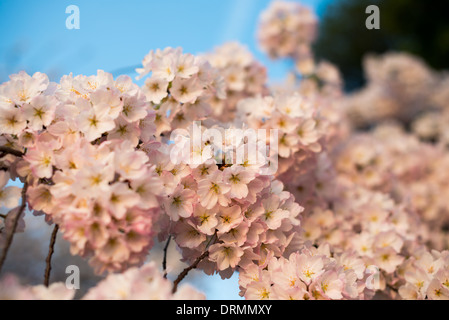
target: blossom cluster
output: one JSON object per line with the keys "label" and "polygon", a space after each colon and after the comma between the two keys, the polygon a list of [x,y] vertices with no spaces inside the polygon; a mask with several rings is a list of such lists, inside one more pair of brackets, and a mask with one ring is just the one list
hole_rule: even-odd
{"label": "blossom cluster", "polygon": [[[56,136],[69,140],[80,134],[90,142],[101,138],[130,140],[136,146],[140,139],[144,142],[149,141],[154,131],[154,123],[155,112],[149,108],[145,96],[135,83],[127,76],[121,76],[114,80],[111,74],[99,70],[97,75],[89,76],[63,76],[59,84],[55,83],[50,83],[46,75],[39,73],[30,76],[23,72],[10,76],[11,80],[2,84],[1,89],[2,102],[1,107],[3,111],[0,117],[0,131],[3,135],[4,144],[27,148],[34,145],[37,134],[44,131]],[[48,176],[49,166],[44,175]]]}
{"label": "blossom cluster", "polygon": [[239,101],[245,98],[260,94],[265,95],[267,92],[266,82],[267,82],[266,68],[261,64],[255,60],[251,52],[244,46],[237,42],[230,42],[216,48],[213,52],[207,53],[203,56],[211,65],[219,71],[220,75],[224,78],[227,98],[223,100],[215,99],[212,106],[214,118],[225,122],[233,120],[235,116],[236,106]]}
{"label": "blossom cluster", "polygon": [[113,140],[104,142],[98,146],[94,146],[80,138],[75,144],[58,151],[56,165],[57,170],[53,176],[51,183],[36,183],[29,187],[28,195],[30,207],[36,211],[41,211],[58,224],[65,237],[71,244],[71,253],[91,257],[91,263],[99,273],[105,270],[121,271],[133,265],[138,265],[142,263],[153,243],[159,211],[157,196],[161,195],[163,190],[162,182],[157,175],[147,156],[143,151],[135,150],[128,141],[119,141]]}
{"label": "blossom cluster", "polygon": [[[272,264],[248,266],[240,274],[241,295],[253,299],[367,299],[380,296],[392,299],[447,299],[447,285],[445,277],[447,270],[446,258],[448,245],[446,228],[448,219],[444,168],[447,161],[445,143],[435,145],[429,137],[443,140],[441,133],[432,127],[438,117],[441,129],[443,121],[445,82],[416,58],[402,54],[390,54],[381,59],[367,58],[365,63],[371,88],[378,87],[397,107],[380,100],[378,93],[353,103],[370,124],[379,124],[373,130],[359,132],[360,119],[347,104],[353,98],[342,93],[338,73],[332,65],[324,64],[324,74],[319,75],[317,64],[307,76],[300,79],[290,78],[287,88],[271,88],[275,91],[317,101],[314,111],[326,124],[318,142],[321,148],[306,156],[303,151],[286,152],[279,141],[280,169],[276,176],[305,208],[302,214],[300,233],[294,236],[281,259],[273,259]],[[332,260],[314,260],[320,268],[316,274],[333,274],[332,291],[328,296],[323,288],[304,280],[299,272],[306,259],[303,255],[311,249],[328,248],[324,255]],[[266,111],[266,104],[259,102],[259,110],[249,104],[249,99],[241,102],[244,119],[250,126],[261,127],[267,124],[282,131],[286,121],[272,121],[273,115],[268,111],[255,122],[250,115]],[[355,282],[348,281],[339,271],[341,267],[335,262],[340,256],[351,257],[361,268]],[[426,108],[432,111],[430,120],[414,123],[413,129],[418,135],[406,131],[401,123],[382,123],[383,120],[392,118],[407,123],[419,118],[419,113]],[[378,278],[376,287],[367,286],[365,272],[371,273],[371,269]],[[348,295],[347,286],[348,282],[358,289]],[[285,273],[290,275],[290,287],[282,277]],[[295,141],[291,144],[298,148],[301,144]],[[423,142],[423,134],[430,133]],[[389,112],[380,115],[381,109]],[[343,270],[352,270],[347,265]],[[282,163],[287,164],[284,172]],[[308,253],[312,257],[319,255]]]}
{"label": "blossom cluster", "polygon": [[316,38],[318,20],[314,12],[305,6],[297,2],[279,1],[273,1],[267,9],[261,14],[258,31],[258,39],[261,47],[271,58],[279,58],[290,57],[294,59],[296,63],[296,68],[303,73],[307,73],[314,66],[314,61],[311,44]]}
{"label": "blossom cluster", "polygon": [[65,284],[60,282],[54,283],[47,287],[43,285],[32,286],[22,285],[17,277],[12,274],[8,274],[0,279],[0,300],[72,300],[75,294],[75,291],[66,288]]}
{"label": "blossom cluster", "polygon": [[[364,72],[367,83],[365,87],[348,95],[345,100],[344,107],[352,122],[360,127],[367,126],[392,118],[405,122],[410,122],[420,117],[420,113],[444,109],[447,103],[448,84],[444,74],[433,70],[420,58],[407,53],[399,52],[390,52],[382,55],[367,55],[363,61]],[[422,128],[423,136],[427,135]]]}
{"label": "blossom cluster", "polygon": [[[167,228],[161,235],[161,241],[171,234],[182,253],[184,261],[192,263],[205,252],[209,254],[197,266],[208,274],[219,272],[222,277],[229,277],[236,270],[255,261],[262,261],[271,256],[281,256],[285,248],[300,224],[300,214],[303,209],[289,192],[284,191],[282,183],[265,174],[263,169],[267,162],[260,150],[251,148],[252,141],[233,135],[235,128],[228,128],[225,143],[219,144],[208,138],[206,129],[202,127],[203,137],[197,147],[191,140],[187,145],[187,157],[178,157],[179,151],[184,149],[178,138],[165,150],[154,150],[150,156],[155,160],[156,167],[162,177],[170,177],[166,186],[167,197],[164,202],[164,211],[167,215],[165,223],[161,222]],[[176,165],[168,159],[174,154],[179,161]],[[193,127],[190,136],[194,139]]]}
{"label": "blossom cluster", "polygon": [[129,269],[122,273],[109,275],[92,288],[81,298],[84,300],[204,300],[205,296],[189,285],[182,285],[176,293],[172,293],[172,282],[164,277],[154,262],[150,262],[139,268],[135,267]]}
{"label": "blossom cluster", "polygon": [[[143,265],[141,268],[133,267],[122,273],[116,274],[111,274],[90,289],[81,299],[86,300],[204,300],[204,295],[188,285],[182,285],[176,293],[172,294],[172,284],[169,280],[164,278],[154,262]],[[61,282],[56,282],[47,287],[43,285],[29,286],[22,285],[19,280],[14,275],[9,274],[0,281],[0,300],[73,300],[76,290],[67,288],[66,284]]]}
{"label": "blossom cluster", "polygon": [[349,183],[389,194],[398,202],[407,202],[425,224],[428,233],[426,240],[432,244],[432,248],[441,249],[447,248],[449,241],[448,234],[443,230],[449,221],[449,215],[446,203],[447,191],[447,176],[443,173],[448,164],[448,152],[440,146],[421,141],[414,135],[406,133],[399,125],[386,124],[378,126],[373,132],[354,135],[342,145],[336,156],[335,163],[341,178]]}
{"label": "blossom cluster", "polygon": [[187,127],[192,121],[203,120],[212,113],[212,107],[215,101],[226,98],[226,86],[224,78],[217,69],[212,67],[205,58],[182,52],[182,48],[175,48],[168,47],[163,50],[150,51],[142,61],[143,67],[136,70],[139,74],[139,79],[149,74],[142,89],[151,105],[156,111],[156,135],[169,132],[174,129]]}
{"label": "blossom cluster", "polygon": [[[253,264],[240,275],[240,281],[241,295],[248,299],[255,300],[328,300],[353,299],[371,295],[376,288],[375,280],[370,281],[365,263],[354,254],[346,252],[332,256],[328,246],[315,247],[311,246],[293,253],[287,258],[282,257],[278,259],[273,257],[263,266]],[[365,288],[367,282],[369,288]]]}
{"label": "blossom cluster", "polygon": [[[308,95],[286,92],[262,97],[249,98],[240,101],[237,107],[237,120],[255,129],[278,130],[278,169],[274,175],[285,184],[287,190],[294,194],[296,200],[303,204],[313,200],[319,198],[321,193],[330,193],[331,184],[325,183],[333,173],[331,167],[327,168],[325,164],[328,160],[322,146],[327,146],[327,141],[332,135],[332,125],[331,118],[322,116],[321,111],[325,109],[324,100],[316,95]],[[322,188],[309,187],[322,184]]]}
{"label": "blossom cluster", "polygon": [[409,300],[431,299],[440,300],[449,300],[449,252],[447,251],[442,252],[434,251],[430,252],[424,249],[422,249],[413,253],[412,257],[405,264],[402,270],[404,279],[398,291],[401,298]]}
{"label": "blossom cluster", "polygon": [[[129,265],[141,264],[151,246],[159,205],[155,197],[161,195],[162,186],[144,151],[136,150],[137,145],[143,149],[150,148],[154,141],[155,127],[154,123],[155,113],[149,106],[142,91],[125,75],[114,80],[111,75],[100,70],[96,76],[64,76],[59,84],[48,82],[48,78],[39,73],[32,76],[22,73],[11,76],[11,81],[3,83],[3,119],[9,126],[1,126],[5,145],[25,154],[22,158],[8,155],[4,161],[10,166],[12,174],[28,182],[27,196],[30,208],[37,214],[46,213],[47,220],[59,224],[65,238],[72,244],[71,253],[92,257],[92,263],[99,272],[106,270],[122,270]],[[2,191],[11,193],[8,200],[11,205],[15,204],[18,192],[11,192],[10,186]]]}
{"label": "blossom cluster", "polygon": [[[23,232],[25,207],[57,226],[70,245],[71,253],[88,259],[97,273],[110,272],[108,276],[86,294],[85,299],[203,299],[203,295],[188,287],[177,287],[183,273],[172,283],[166,279],[172,267],[163,265],[164,275],[153,261],[145,264],[156,238],[167,247],[173,240],[189,270],[196,268],[208,275],[219,273],[223,279],[239,273],[240,294],[248,299],[449,299],[449,208],[447,204],[449,171],[448,133],[445,122],[449,114],[447,101],[449,84],[447,76],[431,70],[422,61],[408,54],[394,53],[365,59],[368,85],[354,94],[343,93],[343,82],[337,67],[325,60],[315,64],[310,47],[315,37],[317,21],[313,13],[298,3],[275,1],[261,16],[259,34],[260,45],[274,58],[289,57],[296,61],[300,77],[294,71],[282,85],[270,85],[266,77],[266,70],[245,47],[237,43],[227,43],[206,54],[196,56],[171,47],[150,51],[137,71],[145,83],[140,87],[128,76],[117,77],[100,70],[92,76],[66,74],[58,83],[50,82],[46,75],[38,72],[32,75],[22,72],[10,76],[10,80],[0,85],[0,205],[9,211],[0,215],[0,250],[6,253],[14,232]],[[62,285],[24,287],[12,276],[0,280],[0,297],[18,299],[74,298]],[[8,183],[12,180],[22,183],[23,189]]]}

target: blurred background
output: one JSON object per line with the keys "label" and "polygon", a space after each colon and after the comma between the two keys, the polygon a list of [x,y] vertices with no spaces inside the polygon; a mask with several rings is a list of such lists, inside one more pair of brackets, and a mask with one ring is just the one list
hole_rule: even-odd
{"label": "blurred background", "polygon": [[[352,90],[361,87],[366,82],[363,76],[362,59],[366,53],[384,53],[390,51],[400,51],[407,52],[420,57],[431,67],[435,69],[449,69],[449,1],[403,0],[338,0],[334,1],[327,1],[325,6],[320,13],[320,33],[314,48],[318,57],[324,58],[337,65],[343,74],[346,85],[346,90]],[[367,14],[363,14],[367,5],[377,5],[380,10],[380,29],[369,30],[364,27]]]}
{"label": "blurred background", "polygon": [[[280,81],[292,67],[292,62],[283,60],[273,61],[261,52],[257,45],[256,34],[259,15],[269,4],[271,0],[191,0],[187,1],[173,0],[158,1],[130,0],[126,2],[109,0],[29,1],[0,0],[0,83],[8,80],[10,74],[23,70],[30,74],[38,71],[47,73],[52,81],[58,81],[62,75],[69,73],[91,75],[102,69],[117,76],[121,74],[136,76],[134,69],[140,66],[142,59],[151,49],[181,46],[185,52],[196,54],[207,52],[227,41],[238,41],[246,45],[258,60],[267,67],[270,81]],[[418,55],[434,69],[449,69],[449,31],[447,1],[407,0],[300,0],[316,12],[320,20],[319,36],[314,46],[316,58],[330,61],[339,67],[345,81],[345,90],[350,91],[364,86],[362,60],[364,55],[371,52],[382,53],[393,50],[405,51]],[[42,282],[49,239],[52,228],[45,224],[42,217],[33,217],[29,212],[26,219],[27,228],[25,233],[17,234],[4,269],[18,274],[25,283],[38,284]],[[52,281],[64,281],[66,265],[76,264],[81,268],[82,286],[78,297],[101,278],[93,275],[85,260],[70,255],[68,244],[59,235],[53,260]],[[208,277],[192,272],[186,280],[205,293],[208,299],[238,299],[238,275],[223,281],[218,276]],[[366,15],[365,8],[373,3],[380,8],[380,30],[366,30],[365,25]],[[73,4],[80,9],[80,29],[67,30],[65,23],[67,18],[66,7]],[[168,265],[174,266],[170,276],[175,276],[184,266],[178,263],[179,258],[172,242],[170,247]],[[162,261],[161,244],[150,255],[151,260]]]}

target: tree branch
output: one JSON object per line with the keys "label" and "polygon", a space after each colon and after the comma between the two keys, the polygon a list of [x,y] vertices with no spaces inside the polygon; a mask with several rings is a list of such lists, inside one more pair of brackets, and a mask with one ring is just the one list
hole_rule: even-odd
{"label": "tree branch", "polygon": [[18,150],[8,147],[4,146],[0,146],[0,153],[9,154],[19,157],[21,157],[25,154],[24,153]]}
{"label": "tree branch", "polygon": [[49,286],[49,282],[51,269],[51,259],[54,252],[54,246],[56,241],[57,233],[59,229],[59,225],[55,224],[51,237],[48,254],[46,260],[46,265],[44,281],[44,285],[47,287]]}
{"label": "tree branch", "polygon": [[0,258],[0,274],[4,263],[6,259],[7,254],[12,243],[12,241],[18,225],[18,222],[25,209],[27,205],[26,196],[28,185],[27,181],[25,181],[25,182],[22,189],[22,202],[19,208],[19,210],[14,218],[12,229],[7,235],[6,241],[2,254]]}
{"label": "tree branch", "polygon": [[209,255],[209,251],[205,251],[204,253],[195,260],[193,264],[184,269],[178,276],[174,282],[173,285],[172,293],[174,294],[177,290],[178,285],[187,275],[189,271],[196,268],[201,261]]}
{"label": "tree branch", "polygon": [[167,252],[169,244],[171,240],[171,235],[169,235],[169,236],[166,243],[163,251],[164,253],[162,264],[163,269],[164,273],[164,278],[167,278]]}

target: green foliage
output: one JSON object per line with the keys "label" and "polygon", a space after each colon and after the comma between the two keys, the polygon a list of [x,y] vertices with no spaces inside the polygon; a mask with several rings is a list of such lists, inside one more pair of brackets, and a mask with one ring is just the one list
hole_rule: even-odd
{"label": "green foliage", "polygon": [[[428,0],[338,0],[329,4],[320,23],[319,37],[314,47],[318,59],[325,59],[337,65],[343,73],[347,91],[359,87],[364,84],[362,64],[363,56],[367,53],[383,53],[387,51],[405,51],[420,56],[431,66],[436,69],[449,69],[449,0],[432,1]],[[369,15],[365,13],[366,7],[373,4],[380,8],[380,30],[368,30],[365,26],[365,21]]]}

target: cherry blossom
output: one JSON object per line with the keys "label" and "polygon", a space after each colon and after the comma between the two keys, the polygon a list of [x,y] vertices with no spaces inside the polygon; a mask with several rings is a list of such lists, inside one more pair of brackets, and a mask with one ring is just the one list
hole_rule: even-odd
{"label": "cherry blossom", "polygon": [[[317,18],[313,12],[299,3],[275,1],[261,15],[257,34],[261,48],[272,58],[293,58],[294,68],[282,84],[270,84],[266,69],[242,43],[229,42],[196,56],[180,48],[153,49],[143,58],[141,67],[136,69],[141,87],[126,75],[115,76],[100,69],[93,75],[65,75],[56,83],[40,72],[30,75],[23,71],[12,75],[0,88],[0,273],[16,232],[27,232],[24,215],[42,216],[54,229],[48,250],[52,253],[57,231],[69,243],[71,254],[84,257],[101,280],[90,288],[83,299],[203,299],[207,297],[189,285],[178,286],[193,268],[208,276],[216,274],[225,279],[238,274],[240,295],[247,299],[274,300],[449,299],[449,193],[448,112],[449,82],[446,74],[431,69],[417,57],[399,52],[364,58],[367,85],[357,92],[345,93],[338,66],[326,61],[315,61],[311,47],[316,36]],[[51,258],[49,253],[45,285],[29,286],[13,275],[1,275],[0,299],[74,299],[74,292],[60,282],[48,284]],[[168,245],[173,244],[187,266],[177,276],[167,264]],[[162,264],[154,258],[155,240],[164,246]]]}

